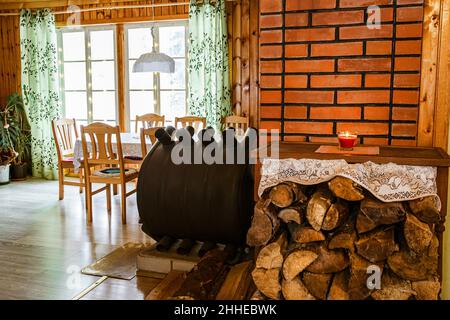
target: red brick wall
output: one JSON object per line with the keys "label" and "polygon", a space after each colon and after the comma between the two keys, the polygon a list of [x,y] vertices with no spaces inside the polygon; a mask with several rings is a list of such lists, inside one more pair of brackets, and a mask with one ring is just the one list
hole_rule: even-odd
{"label": "red brick wall", "polygon": [[[260,0],[260,102],[260,129],[280,129],[282,139],[289,141],[334,141],[336,133],[343,130],[357,131],[361,137],[361,143],[373,144],[416,145],[422,41],[423,0]],[[368,5],[378,5],[381,10],[381,29],[367,29]]]}

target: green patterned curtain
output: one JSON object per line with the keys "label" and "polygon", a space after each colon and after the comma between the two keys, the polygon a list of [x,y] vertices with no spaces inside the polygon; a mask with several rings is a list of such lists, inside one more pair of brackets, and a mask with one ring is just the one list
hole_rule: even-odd
{"label": "green patterned curtain", "polygon": [[32,166],[33,176],[49,179],[57,179],[57,156],[52,134],[51,121],[61,116],[61,105],[59,95],[58,64],[57,55],[57,37],[54,16],[49,9],[36,11],[22,10],[20,20],[20,36],[22,71],[22,92],[27,113],[30,121],[32,137],[31,145],[32,153]]}
{"label": "green patterned curtain", "polygon": [[197,0],[190,0],[189,21],[189,93],[188,102],[190,115],[202,116],[207,118],[207,124],[216,128],[221,128],[221,118],[231,114],[231,94],[229,76],[229,64],[227,34],[226,16],[225,7],[225,0],[204,0],[202,4],[196,4]]}

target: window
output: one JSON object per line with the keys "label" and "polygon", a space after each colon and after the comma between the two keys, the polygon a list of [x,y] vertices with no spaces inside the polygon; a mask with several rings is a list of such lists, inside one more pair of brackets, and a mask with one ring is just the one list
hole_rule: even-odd
{"label": "window", "polygon": [[60,80],[65,117],[76,119],[79,125],[85,125],[92,122],[105,122],[115,126],[117,122],[117,107],[115,47],[115,29],[112,25],[107,27],[89,27],[81,29],[61,29],[58,35],[59,39],[58,44],[59,48]]}
{"label": "window", "polygon": [[[186,116],[187,104],[187,99],[186,52],[187,22],[182,22],[131,25],[127,26],[126,36],[128,68],[127,73],[128,108],[127,113],[129,120],[126,122],[131,123],[131,128],[134,128],[134,120],[136,116],[148,113],[157,113],[166,116],[166,120],[173,121],[175,117]],[[147,52],[151,52],[153,45],[159,50],[175,59],[175,73],[171,74],[159,73],[132,73],[133,65],[140,55]],[[152,26],[155,26],[155,38],[152,37]]]}

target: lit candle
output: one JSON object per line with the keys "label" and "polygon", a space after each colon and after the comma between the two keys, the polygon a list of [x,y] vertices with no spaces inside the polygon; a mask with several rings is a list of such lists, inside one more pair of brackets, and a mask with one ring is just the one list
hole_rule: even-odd
{"label": "lit candle", "polygon": [[352,150],[356,143],[357,137],[357,135],[349,132],[347,131],[346,131],[338,134],[339,145],[341,149],[348,150]]}

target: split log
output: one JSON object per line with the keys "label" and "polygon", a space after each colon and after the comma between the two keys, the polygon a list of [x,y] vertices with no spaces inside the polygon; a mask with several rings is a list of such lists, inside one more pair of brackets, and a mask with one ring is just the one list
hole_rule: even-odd
{"label": "split log", "polygon": [[280,208],[285,208],[290,206],[294,203],[298,202],[303,203],[301,202],[306,202],[307,198],[304,194],[301,188],[298,184],[290,182],[284,182],[274,187],[270,190],[269,197],[274,205]]}
{"label": "split log", "polygon": [[276,241],[269,244],[263,248],[262,248],[257,257],[256,262],[256,268],[262,268],[266,269],[281,268],[283,264],[283,253],[285,249],[287,244],[286,233],[282,233],[277,239]]}
{"label": "split log", "polygon": [[317,231],[321,229],[325,216],[333,201],[333,197],[330,191],[326,187],[321,187],[315,192],[309,201],[307,207],[307,219],[311,226]]}
{"label": "split log", "polygon": [[224,263],[228,257],[228,253],[219,249],[214,249],[206,254],[193,269],[193,270],[188,273],[184,282],[174,295],[174,299],[203,300],[209,300],[214,299],[220,286],[225,278],[224,276],[228,270]]}
{"label": "split log", "polygon": [[266,300],[266,297],[258,290],[257,290],[251,295],[250,300],[262,301]]}
{"label": "split log", "polygon": [[315,300],[314,296],[311,295],[299,277],[296,277],[291,280],[282,279],[282,291],[283,295],[286,300]]}
{"label": "split log", "polygon": [[356,183],[352,180],[344,177],[336,177],[328,183],[330,189],[336,197],[349,201],[360,201],[364,199],[363,189]]}
{"label": "split log", "polygon": [[381,289],[373,291],[371,295],[375,300],[407,300],[415,293],[411,286],[411,282],[408,280],[402,279],[397,276],[391,272],[384,272],[382,278],[381,285]]}
{"label": "split log", "polygon": [[439,253],[439,249],[440,245],[439,244],[439,240],[437,236],[435,235],[433,235],[430,245],[427,251],[427,253],[428,257],[438,259]]}
{"label": "split log", "polygon": [[360,211],[358,215],[356,225],[358,233],[362,233],[367,232],[372,230],[376,227],[382,225],[389,225],[394,224],[405,220],[406,212],[401,202],[385,203],[376,199],[372,198],[365,198],[360,205]]}
{"label": "split log", "polygon": [[174,270],[169,272],[163,280],[148,294],[145,300],[164,300],[168,299],[174,295],[179,289],[186,278],[186,272],[178,271]]}
{"label": "split log", "polygon": [[343,231],[337,233],[333,235],[328,244],[328,248],[331,249],[347,249],[351,252],[354,252],[355,248],[355,243],[357,239],[356,232],[351,232],[351,233]]}
{"label": "split log", "polygon": [[426,223],[431,224],[436,224],[440,222],[441,218],[440,211],[439,211],[434,197],[430,196],[422,198],[415,200],[409,201],[409,206],[411,210],[418,219]]}
{"label": "split log", "polygon": [[251,226],[247,234],[247,244],[250,246],[259,246],[267,244],[279,228],[279,222],[275,208],[271,204],[270,199],[260,199],[255,206],[253,219],[252,220]]}
{"label": "split log", "polygon": [[369,297],[372,291],[372,290],[368,288],[367,282],[370,276],[368,273],[369,267],[376,265],[379,267],[381,272],[383,271],[383,265],[379,264],[375,264],[367,260],[355,253],[350,255],[351,266],[350,269],[350,276],[348,286],[348,292],[350,300],[363,300]]}
{"label": "split log", "polygon": [[317,273],[336,273],[341,271],[348,267],[349,263],[348,257],[344,250],[328,250],[326,244],[319,244],[321,245],[308,246],[307,249],[312,251],[318,255],[317,259],[306,268],[306,271]]}
{"label": "split log", "polygon": [[226,278],[219,292],[216,297],[216,300],[243,300],[246,295],[251,283],[251,270],[253,266],[252,262],[248,261],[236,265],[232,267],[228,273]]}
{"label": "split log", "polygon": [[374,231],[363,235],[356,243],[356,248],[359,255],[372,262],[377,262],[385,260],[389,256],[393,253],[399,250],[399,248],[394,238],[394,229],[392,227],[386,230]]}
{"label": "split log", "polygon": [[285,260],[283,266],[283,275],[285,279],[289,281],[293,279],[301,272],[317,259],[318,255],[316,253],[306,250],[297,250],[288,255]]}
{"label": "split log", "polygon": [[294,241],[297,243],[304,244],[313,242],[322,241],[326,239],[324,234],[322,232],[314,230],[314,229],[310,227],[300,226],[290,226],[291,235],[292,241]]}
{"label": "split log", "polygon": [[321,229],[328,231],[333,230],[340,226],[348,217],[349,211],[348,204],[343,201],[339,200],[332,204],[328,210],[323,221]]}
{"label": "split log", "polygon": [[421,253],[425,251],[429,246],[433,237],[433,233],[430,229],[429,225],[425,223],[420,221],[417,217],[411,214],[407,214],[407,218],[404,224],[404,234],[408,247],[413,251],[417,253]]}
{"label": "split log", "polygon": [[412,289],[415,291],[416,295],[416,299],[421,300],[438,300],[439,298],[439,294],[441,289],[441,285],[438,279],[436,278],[437,279],[430,280],[418,281],[412,282]]}
{"label": "split log", "polygon": [[304,285],[313,296],[318,299],[323,300],[327,299],[328,292],[332,278],[333,278],[333,274],[319,274],[307,272],[304,272],[302,279]]}
{"label": "split log", "polygon": [[303,211],[301,207],[290,207],[281,210],[278,215],[278,218],[282,220],[283,222],[287,224],[287,223],[294,222],[299,225],[303,223],[303,218],[302,211]]}
{"label": "split log", "polygon": [[413,281],[417,281],[426,280],[437,275],[437,257],[431,257],[427,255],[418,255],[411,251],[405,250],[401,250],[388,257],[387,262],[390,269],[401,278]]}
{"label": "split log", "polygon": [[328,300],[349,300],[348,287],[349,279],[349,275],[348,270],[345,270],[341,272],[334,275],[331,286],[330,287],[328,295]]}
{"label": "split log", "polygon": [[253,270],[252,275],[253,280],[258,290],[266,296],[266,297],[277,300],[280,299],[281,286],[279,280],[280,270],[279,268],[269,269],[269,270],[262,268],[257,268]]}

